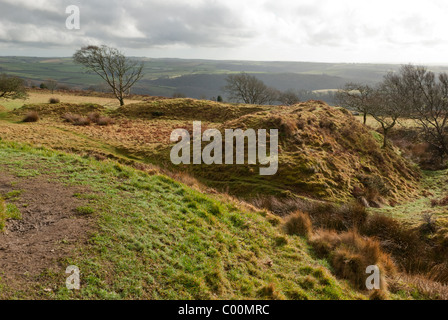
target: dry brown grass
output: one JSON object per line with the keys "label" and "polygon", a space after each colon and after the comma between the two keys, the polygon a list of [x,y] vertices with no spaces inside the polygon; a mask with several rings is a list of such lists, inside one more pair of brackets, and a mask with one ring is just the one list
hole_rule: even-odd
{"label": "dry brown grass", "polygon": [[280,293],[277,290],[274,283],[271,283],[261,288],[258,292],[259,296],[265,298],[265,299],[276,300],[285,300],[285,297]]}
{"label": "dry brown grass", "polygon": [[424,170],[440,170],[445,168],[444,164],[440,162],[440,157],[437,149],[426,142],[424,137],[420,129],[414,126],[401,126],[393,129],[390,134],[390,138],[393,143],[400,148],[404,156],[419,164],[420,167]]}
{"label": "dry brown grass", "polygon": [[[21,104],[37,104],[48,103],[50,98],[55,98],[65,103],[75,103],[73,104],[91,103],[101,105],[110,108],[119,108],[119,101],[111,97],[107,97],[85,96],[75,94],[68,92],[67,93],[61,92],[56,92],[52,95],[50,91],[42,90],[44,91],[30,91],[28,99]],[[131,100],[127,99],[126,103],[139,103],[143,100]]]}
{"label": "dry brown grass", "polygon": [[388,283],[389,291],[396,294],[399,293],[404,293],[411,297],[419,299],[440,300],[448,300],[448,286],[442,284],[438,282],[431,280],[424,276],[420,275],[410,275],[401,273],[387,279]]}
{"label": "dry brown grass", "polygon": [[448,262],[446,262],[434,266],[429,272],[426,276],[431,280],[439,282],[439,283],[448,284]]}
{"label": "dry brown grass", "polygon": [[365,238],[361,236],[356,232],[352,231],[339,234],[333,231],[319,230],[312,236],[310,242],[317,254],[328,259],[334,269],[334,272],[340,277],[348,280],[357,288],[365,291],[366,271],[367,266],[375,265],[380,268],[382,275],[382,289],[386,287],[384,276],[395,273],[396,268],[390,256],[382,251],[378,242],[370,238]]}
{"label": "dry brown grass", "polygon": [[266,209],[274,213],[279,216],[285,216],[295,211],[300,210],[304,211],[309,206],[308,201],[298,198],[287,198],[281,199],[275,196],[271,196],[263,195],[263,196],[251,200],[251,202],[255,207]]}
{"label": "dry brown grass", "polygon": [[364,235],[378,239],[381,243],[382,249],[393,255],[399,265],[408,272],[421,272],[426,270],[432,259],[429,256],[431,250],[422,239],[419,230],[407,227],[395,219],[383,215],[375,214],[370,216],[365,224],[360,228],[360,232]]}
{"label": "dry brown grass", "polygon": [[304,237],[308,238],[311,236],[313,229],[312,223],[310,217],[306,214],[300,211],[298,211],[286,218],[286,221],[284,225],[285,231],[290,235],[295,235]]}
{"label": "dry brown grass", "polygon": [[356,202],[352,202],[347,204],[341,205],[330,203],[320,203],[316,202],[314,203],[309,203],[303,210],[309,214],[313,222],[313,225],[317,228],[321,228],[329,230],[346,231],[358,228],[364,224],[367,218],[367,211],[362,205]]}

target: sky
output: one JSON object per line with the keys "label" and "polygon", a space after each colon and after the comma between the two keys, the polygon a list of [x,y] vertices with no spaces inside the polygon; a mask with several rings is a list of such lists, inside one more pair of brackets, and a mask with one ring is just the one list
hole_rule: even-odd
{"label": "sky", "polygon": [[[378,0],[374,1],[358,0],[140,0],[93,0],[89,1],[61,0],[0,0],[0,55],[39,56],[53,57],[70,56],[79,48],[86,45],[106,45],[118,48],[128,56],[162,57],[196,59],[280,61],[339,62],[356,63],[391,63],[448,64],[448,0]],[[69,30],[66,26],[66,8],[72,4],[79,8],[80,30]]]}

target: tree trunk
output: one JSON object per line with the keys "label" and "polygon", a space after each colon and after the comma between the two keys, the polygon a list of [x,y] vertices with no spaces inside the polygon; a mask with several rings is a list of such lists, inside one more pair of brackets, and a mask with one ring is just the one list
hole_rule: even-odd
{"label": "tree trunk", "polygon": [[365,111],[364,113],[363,117],[364,115],[363,121],[364,125],[366,125],[367,119],[367,114]]}
{"label": "tree trunk", "polygon": [[383,144],[382,148],[384,149],[387,148],[388,144],[388,133],[389,129],[383,129],[383,135],[384,137]]}

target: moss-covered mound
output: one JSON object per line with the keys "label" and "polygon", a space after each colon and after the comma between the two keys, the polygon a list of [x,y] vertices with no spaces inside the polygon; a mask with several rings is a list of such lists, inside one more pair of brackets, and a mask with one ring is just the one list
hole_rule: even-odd
{"label": "moss-covered mound", "polygon": [[224,123],[220,129],[279,129],[279,166],[277,174],[272,176],[260,176],[258,166],[240,165],[203,165],[191,167],[195,175],[203,178],[206,182],[230,193],[249,198],[271,195],[296,196],[303,196],[314,199],[344,202],[355,197],[369,202],[373,206],[383,203],[395,203],[411,196],[415,193],[420,175],[417,169],[400,155],[397,149],[381,149],[381,136],[363,125],[344,109],[334,108],[320,102],[313,101],[290,107],[279,107],[271,110],[249,115]]}
{"label": "moss-covered mound", "polygon": [[133,118],[145,119],[164,118],[178,120],[189,120],[213,122],[220,123],[231,119],[235,119],[245,115],[261,111],[266,110],[266,107],[249,105],[232,105],[219,103],[215,102],[189,99],[160,99],[158,100],[145,102],[143,103],[128,105],[119,108],[114,112],[118,115]]}

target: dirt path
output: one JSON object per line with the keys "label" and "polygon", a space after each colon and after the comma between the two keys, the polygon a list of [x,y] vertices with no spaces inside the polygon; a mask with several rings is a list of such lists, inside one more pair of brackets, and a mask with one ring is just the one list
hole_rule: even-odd
{"label": "dirt path", "polygon": [[78,245],[86,242],[89,233],[92,229],[92,219],[78,214],[76,208],[87,205],[87,201],[75,198],[74,193],[84,191],[79,188],[67,187],[62,184],[48,181],[48,177],[42,176],[30,178],[17,178],[7,173],[0,168],[0,194],[5,195],[13,191],[20,191],[20,195],[14,200],[8,201],[17,206],[22,215],[22,220],[8,220],[5,231],[0,234],[0,274],[3,284],[12,289],[23,289],[33,284],[33,279],[45,271],[64,272],[66,267],[60,264],[60,260],[70,255],[74,248]]}

